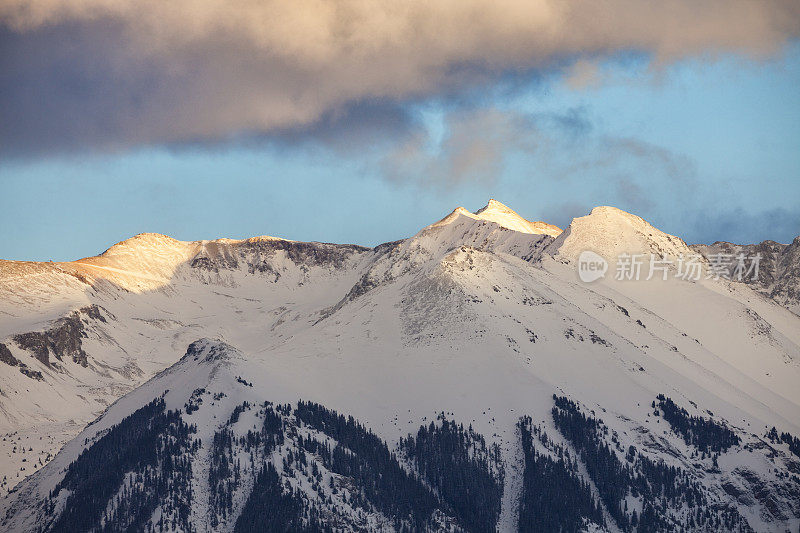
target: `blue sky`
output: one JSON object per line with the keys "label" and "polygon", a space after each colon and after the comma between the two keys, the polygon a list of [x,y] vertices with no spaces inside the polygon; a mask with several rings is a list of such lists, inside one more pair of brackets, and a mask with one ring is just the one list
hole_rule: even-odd
{"label": "blue sky", "polygon": [[0,161],[0,258],[24,260],[66,260],[95,254],[138,232],[160,232],[185,240],[271,235],[294,239],[372,245],[409,236],[459,205],[475,211],[493,196],[528,218],[563,225],[597,205],[613,205],[639,215],[658,227],[692,242],[777,240],[786,243],[800,233],[800,45],[793,41],[766,56],[738,53],[692,54],[656,65],[651,54],[618,53],[565,66],[529,69],[523,74],[490,76],[462,91],[457,87],[377,100],[377,104],[363,106],[364,100],[326,122],[312,121],[276,135],[271,129],[198,140],[189,135],[163,141],[146,137],[99,148],[97,142],[42,148],[29,140],[25,150],[7,151]]}

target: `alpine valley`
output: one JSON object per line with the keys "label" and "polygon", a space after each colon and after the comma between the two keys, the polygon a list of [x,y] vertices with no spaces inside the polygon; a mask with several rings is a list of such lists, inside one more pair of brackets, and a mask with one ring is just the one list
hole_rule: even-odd
{"label": "alpine valley", "polygon": [[[800,243],[688,245],[635,216],[611,207],[598,207],[563,230],[542,222],[530,222],[495,200],[475,214],[460,208],[410,238],[370,248],[263,237],[184,242],[159,234],[138,234],[97,256],[70,262],[0,262],[0,531],[591,531],[799,531],[800,508]],[[672,262],[664,273],[635,280],[615,280],[615,262],[622,253],[677,257],[701,254],[699,279],[679,279]],[[762,254],[758,279],[709,275],[711,254]],[[586,284],[577,276],[578,256],[588,249],[610,262],[605,278]]]}

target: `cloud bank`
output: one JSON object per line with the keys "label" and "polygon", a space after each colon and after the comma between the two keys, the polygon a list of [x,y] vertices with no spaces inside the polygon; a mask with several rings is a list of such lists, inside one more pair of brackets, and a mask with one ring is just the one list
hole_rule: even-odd
{"label": "cloud bank", "polygon": [[800,33],[800,4],[795,0],[610,0],[591,2],[576,0],[443,0],[434,2],[418,0],[0,0],[0,154],[33,155],[82,149],[116,150],[142,145],[218,141],[250,135],[296,136],[351,113],[352,107],[394,105],[478,87],[504,77],[567,68],[579,61],[573,83],[592,83],[591,61],[617,53],[640,52],[661,64],[692,55],[739,52],[759,57],[773,53]]}

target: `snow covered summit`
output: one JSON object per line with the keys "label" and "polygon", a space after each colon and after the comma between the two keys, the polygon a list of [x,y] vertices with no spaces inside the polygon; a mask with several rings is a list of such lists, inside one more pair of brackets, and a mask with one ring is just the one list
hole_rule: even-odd
{"label": "snow covered summit", "polygon": [[[493,200],[476,214],[461,208],[406,239],[371,248],[267,238],[184,242],[153,234],[137,236],[94,258],[55,264],[0,262],[0,415],[3,491],[17,489],[0,501],[0,527],[3,531],[101,529],[240,531],[264,529],[264,516],[277,520],[276,529],[507,531],[548,529],[621,531],[673,529],[785,531],[800,526],[798,440],[800,433],[800,318],[759,287],[718,279],[581,283],[572,259],[586,247],[606,256],[621,252],[683,253],[686,244],[633,215],[605,206],[574,220],[563,233],[542,230]],[[796,273],[796,245],[788,252],[776,250],[774,277]],[[569,497],[540,498],[542,485]],[[780,298],[793,294],[792,284],[781,285]],[[286,514],[265,513],[278,505]]]}
{"label": "snow covered summit", "polygon": [[553,225],[540,221],[532,222],[522,217],[517,213],[502,203],[494,199],[490,199],[487,205],[474,213],[472,213],[462,207],[458,207],[449,215],[434,225],[443,225],[448,224],[454,220],[459,216],[463,216],[477,220],[481,220],[493,222],[504,228],[523,233],[548,235],[552,237],[558,236],[561,232],[561,229]]}
{"label": "snow covered summit", "polygon": [[658,256],[666,255],[674,258],[681,255],[688,256],[694,254],[682,239],[659,230],[640,217],[610,206],[600,206],[594,208],[589,215],[573,219],[568,228],[554,240],[547,250],[559,260],[574,261],[584,250],[591,250],[610,261],[615,259],[621,254],[653,253]]}
{"label": "snow covered summit", "polygon": [[553,225],[540,221],[532,222],[525,219],[505,205],[494,199],[490,199],[488,205],[474,213],[479,218],[497,223],[506,228],[525,233],[540,234],[544,234],[556,237],[561,233],[561,229]]}

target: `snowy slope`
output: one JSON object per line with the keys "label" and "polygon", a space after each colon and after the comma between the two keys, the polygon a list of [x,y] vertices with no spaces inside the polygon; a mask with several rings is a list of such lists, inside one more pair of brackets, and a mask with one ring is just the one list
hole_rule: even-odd
{"label": "snowy slope", "polygon": [[[515,530],[523,497],[519,418],[527,415],[549,435],[550,446],[538,444],[541,453],[556,454],[551,442],[578,450],[553,423],[553,395],[567,396],[601,419],[621,459],[632,444],[642,455],[682,469],[702,486],[706,505],[715,512],[730,508],[754,529],[780,531],[800,525],[797,471],[800,465],[786,444],[765,438],[770,428],[800,436],[800,318],[746,285],[720,280],[617,281],[610,277],[588,285],[577,278],[574,259],[586,248],[610,259],[620,253],[691,253],[681,239],[662,233],[637,217],[605,206],[575,221],[562,233],[537,231],[496,201],[475,215],[458,210],[408,239],[370,249],[264,238],[186,243],[148,234],[120,243],[101,256],[72,263],[38,264],[3,263],[0,275],[0,340],[14,357],[44,379],[31,378],[15,366],[0,363],[0,397],[8,465],[27,468],[18,479],[31,473],[30,460],[23,464],[11,446],[40,452],[37,438],[73,419],[72,436],[117,398],[128,393],[0,503],[5,529],[26,531],[47,512],[48,495],[88,443],[97,442],[110,427],[165,392],[166,409],[183,409],[182,420],[197,427],[196,468],[206,472],[215,433],[228,429],[242,436],[267,413],[254,408],[247,423],[225,426],[235,406],[314,401],[357,419],[395,450],[403,439],[442,414],[473,429],[501,450],[504,479],[498,527]],[[662,393],[692,415],[711,419],[733,431],[741,441],[713,459],[685,441],[651,406]],[[392,518],[374,502],[359,511],[331,493],[320,496],[306,474],[288,475],[275,455],[276,468],[323,513],[353,528],[357,522],[393,530]],[[61,331],[58,320],[75,312],[82,326],[80,349],[67,342],[51,346],[47,365],[13,339],[21,333]],[[212,526],[208,504],[215,490],[202,475],[191,483],[199,502],[189,521],[199,530],[234,528],[234,518]],[[251,461],[229,512],[242,514],[259,466],[271,460],[240,449]],[[462,527],[465,519],[441,506],[440,527]],[[577,466],[599,500],[603,493],[585,464]],[[624,529],[604,502],[605,529]],[[677,507],[663,511],[681,524],[688,516]],[[186,412],[196,389],[204,399],[195,412]],[[273,453],[285,455],[296,442],[289,433],[285,445]],[[284,425],[310,430],[286,414]],[[205,359],[214,345],[226,357]],[[175,367],[138,386],[176,361]],[[54,453],[61,444],[56,438],[47,450]],[[78,310],[97,305],[98,313]]]}

